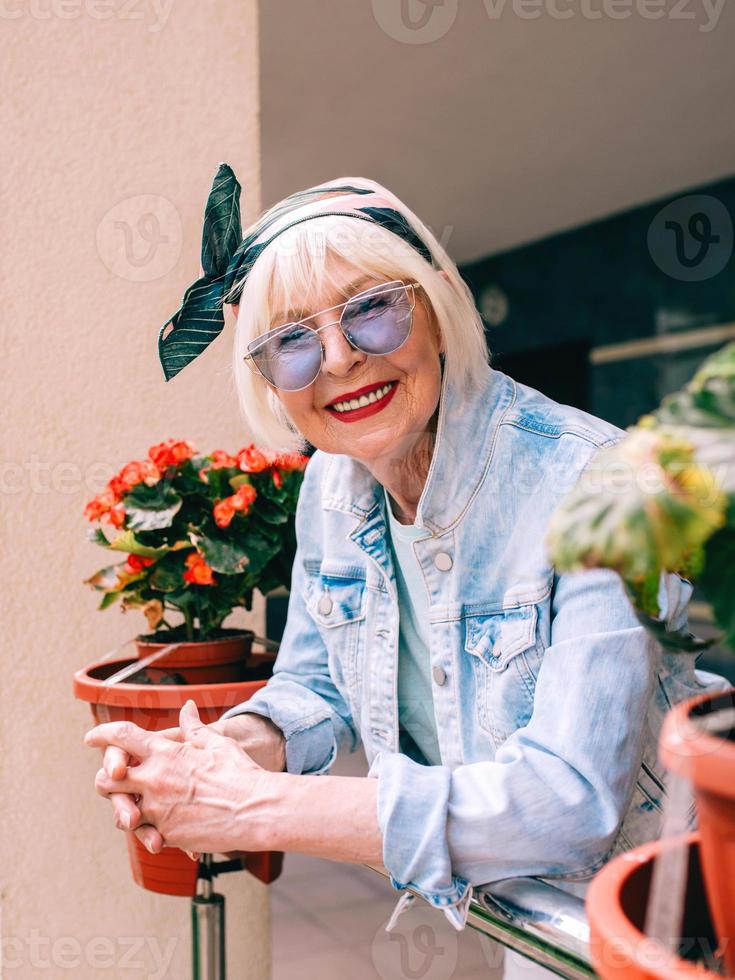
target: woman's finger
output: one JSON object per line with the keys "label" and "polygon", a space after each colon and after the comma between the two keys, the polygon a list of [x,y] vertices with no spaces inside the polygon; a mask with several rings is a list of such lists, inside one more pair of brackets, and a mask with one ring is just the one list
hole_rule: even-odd
{"label": "woman's finger", "polygon": [[134,830],[136,836],[150,853],[156,854],[161,852],[164,848],[165,844],[161,835],[155,827],[147,824],[144,824]]}
{"label": "woman's finger", "polygon": [[125,750],[113,745],[108,745],[104,750],[103,766],[108,775],[113,779],[118,779],[123,778],[126,774],[128,765],[130,764],[130,756]]}
{"label": "woman's finger", "polygon": [[111,744],[125,750],[129,755],[141,760],[146,758],[150,755],[157,743],[167,745],[169,740],[163,738],[157,733],[148,732],[131,722],[108,722],[97,726],[85,734],[84,740],[87,745],[104,748]]}
{"label": "woman's finger", "polygon": [[103,796],[108,797],[112,794],[136,794],[142,792],[142,785],[140,779],[136,777],[136,770],[140,767],[129,767],[126,776],[122,779],[111,779],[104,768],[99,769],[95,777],[95,788],[98,793]]}
{"label": "woman's finger", "polygon": [[113,792],[109,794],[109,799],[112,805],[115,823],[118,828],[124,830],[130,830],[134,829],[141,823],[142,817],[139,809],[131,795],[117,792]]}

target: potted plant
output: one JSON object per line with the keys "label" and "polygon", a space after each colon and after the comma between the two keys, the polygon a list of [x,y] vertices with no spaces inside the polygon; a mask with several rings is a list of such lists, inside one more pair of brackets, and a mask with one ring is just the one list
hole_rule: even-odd
{"label": "potted plant", "polygon": [[[217,720],[226,709],[244,701],[265,684],[272,671],[273,655],[252,653],[253,631],[224,627],[225,618],[236,608],[251,608],[254,588],[264,593],[289,584],[295,552],[295,511],[307,457],[297,454],[267,454],[251,444],[233,455],[219,449],[204,456],[185,440],[169,440],[150,448],[146,458],[126,464],[85,507],[85,516],[95,525],[90,539],[122,559],[99,570],[85,582],[102,594],[100,610],[119,602],[122,610],[142,610],[150,632],[136,636],[137,657],[108,656],[75,672],[74,695],[90,704],[95,721],[130,720],[150,731],[176,727],[181,706],[192,697],[205,724]],[[178,849],[167,848],[160,854],[150,855],[131,832],[126,835],[135,880],[144,887],[169,894],[194,895],[198,866]],[[278,877],[281,856],[268,853],[245,858],[246,867],[266,882]]]}
{"label": "potted plant", "polygon": [[[553,515],[548,540],[551,559],[561,571],[593,567],[608,567],[619,573],[640,620],[669,652],[697,653],[718,640],[735,651],[735,343],[708,358],[685,389],[667,396],[656,411],[641,418],[620,443],[599,453],[582,479]],[[702,694],[677,704],[665,719],[659,746],[662,762],[673,772],[691,781],[695,791],[705,889],[729,974],[735,972],[735,690]],[[659,584],[661,572],[675,572],[698,584],[722,633],[719,637],[702,641],[684,628],[670,628],[660,619]],[[589,894],[591,916],[599,925],[610,920],[598,905],[608,898],[603,887],[593,887]],[[604,880],[615,881],[615,870]]]}
{"label": "potted plant", "polygon": [[251,608],[254,588],[266,592],[289,583],[295,547],[294,514],[307,457],[297,454],[268,455],[251,444],[233,455],[218,449],[204,457],[187,441],[170,440],[150,448],[145,459],[127,463],[85,507],[85,516],[96,525],[90,538],[107,550],[126,554],[125,560],[102,568],[86,581],[102,594],[101,610],[119,601],[123,609],[141,608],[152,632],[136,637],[138,656],[147,657],[166,646],[171,648],[155,661],[157,666],[178,670],[186,680],[213,682],[234,677],[244,667],[252,638],[252,631],[227,629],[222,624],[235,607]]}

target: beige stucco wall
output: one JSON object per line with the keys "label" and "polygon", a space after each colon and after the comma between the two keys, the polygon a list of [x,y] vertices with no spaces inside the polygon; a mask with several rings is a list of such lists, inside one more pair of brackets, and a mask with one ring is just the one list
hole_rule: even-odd
{"label": "beige stucco wall", "polygon": [[[5,939],[3,978],[187,977],[190,963],[189,901],[154,895],[132,884],[122,836],[112,825],[109,806],[92,790],[99,757],[81,743],[92,721],[88,707],[71,697],[72,672],[141,629],[135,615],[96,611],[97,599],[81,581],[103,562],[106,554],[86,541],[82,505],[120,465],[169,435],[191,439],[202,448],[237,448],[249,439],[237,417],[228,371],[229,336],[168,386],[163,381],[154,346],[159,325],[177,308],[184,287],[197,276],[202,210],[217,162],[230,161],[244,185],[244,219],[252,219],[259,209],[256,0],[159,0],[4,0],[0,14],[3,51],[2,266],[6,276],[2,320],[2,459],[0,501],[2,510],[1,841],[2,932]],[[228,897],[229,976],[265,978],[269,969],[267,888],[244,873],[217,884]]]}

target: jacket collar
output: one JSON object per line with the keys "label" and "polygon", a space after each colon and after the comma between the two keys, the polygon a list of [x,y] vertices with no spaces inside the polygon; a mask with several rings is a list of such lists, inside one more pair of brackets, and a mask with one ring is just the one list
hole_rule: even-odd
{"label": "jacket collar", "polygon": [[[415,525],[437,534],[444,532],[459,522],[483,480],[491,462],[498,426],[515,399],[515,383],[506,375],[483,363],[472,384],[450,384],[447,370],[443,372],[434,452],[425,485],[418,504]],[[322,475],[321,492],[323,508],[351,514],[365,520],[376,507],[383,507],[383,489],[364,465],[348,455],[326,454],[327,458]]]}

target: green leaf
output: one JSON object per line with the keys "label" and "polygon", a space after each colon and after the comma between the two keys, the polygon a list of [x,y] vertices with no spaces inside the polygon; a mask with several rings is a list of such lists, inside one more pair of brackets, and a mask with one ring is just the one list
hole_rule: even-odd
{"label": "green leaf", "polygon": [[155,567],[149,577],[149,581],[151,588],[161,592],[173,592],[182,586],[182,569],[177,566],[170,566],[163,563]]}
{"label": "green leaf", "polygon": [[245,473],[239,473],[231,477],[227,481],[233,492],[238,490],[240,486],[251,483],[253,482],[250,475]]}
{"label": "green leaf", "polygon": [[129,530],[148,531],[170,527],[183,502],[182,498],[175,490],[161,482],[151,487],[142,483],[133,488],[124,498],[124,504]]}
{"label": "green leaf", "polygon": [[88,584],[98,591],[111,592],[116,592],[121,590],[120,582],[118,576],[118,571],[119,565],[114,566],[108,566],[99,570],[88,579],[84,580],[84,584]]}
{"label": "green leaf", "polygon": [[693,378],[682,391],[671,394],[663,400],[660,407],[654,414],[659,423],[706,428],[735,427],[735,343],[726,346],[705,360]]}
{"label": "green leaf", "polygon": [[735,652],[735,506],[731,505],[728,525],[716,533],[707,543],[705,550],[705,567],[700,579],[700,584],[712,606],[717,624],[724,630],[724,641]]}
{"label": "green leaf", "polygon": [[233,575],[243,572],[250,564],[248,549],[242,540],[237,540],[212,528],[203,533],[193,530],[190,534],[190,539],[196,546],[212,569],[216,572],[227,575]]}
{"label": "green leaf", "polygon": [[88,530],[88,539],[90,542],[106,548],[110,548],[110,542],[100,527]]}
{"label": "green leaf", "polygon": [[100,611],[109,607],[117,601],[122,593],[122,590],[115,592],[109,592],[104,595],[98,607]]}
{"label": "green leaf", "polygon": [[288,522],[290,516],[279,504],[272,501],[261,495],[258,504],[256,514],[265,523],[276,526],[284,524]]}
{"label": "green leaf", "polygon": [[181,546],[188,547],[188,542],[183,542],[172,547],[165,545],[158,547],[145,546],[138,542],[135,535],[132,530],[125,530],[118,535],[111,541],[106,541],[106,547],[112,550],[133,554],[142,557],[161,558],[169,552]]}

